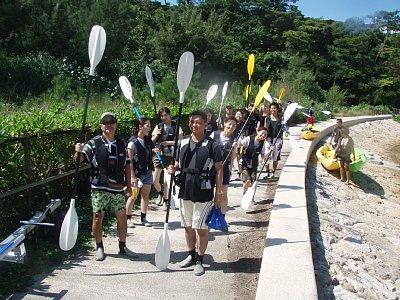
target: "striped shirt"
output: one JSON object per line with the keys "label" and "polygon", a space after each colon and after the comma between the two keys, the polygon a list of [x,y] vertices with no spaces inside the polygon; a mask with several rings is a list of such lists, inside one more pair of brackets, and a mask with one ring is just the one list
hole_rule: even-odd
{"label": "striped shirt", "polygon": [[[91,176],[91,188],[94,190],[102,190],[115,193],[119,193],[123,192],[123,183],[117,183],[115,175],[111,171],[108,178],[108,181],[106,185],[99,183],[99,175],[95,176]],[[109,153],[108,158],[108,169],[112,170],[116,167],[118,160],[117,155],[124,155],[117,152],[117,144],[116,139],[111,142],[109,140],[102,136],[102,141]],[[92,139],[85,144],[83,151],[84,156],[87,161],[91,163],[92,169],[98,169],[98,166],[95,155],[96,153],[95,144]],[[125,147],[125,153],[126,157],[125,166],[131,164],[126,148],[126,144],[123,140]]]}

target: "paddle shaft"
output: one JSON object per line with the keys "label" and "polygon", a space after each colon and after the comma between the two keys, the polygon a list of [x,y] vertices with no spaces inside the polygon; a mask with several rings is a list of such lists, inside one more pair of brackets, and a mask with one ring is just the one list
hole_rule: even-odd
{"label": "paddle shaft", "polygon": [[[92,83],[94,76],[90,75],[89,74],[88,84],[85,103],[84,111],[81,129],[79,137],[79,142],[83,142],[87,116],[88,106],[92,87]],[[75,164],[75,174],[74,178],[75,178],[74,182],[73,191],[73,195],[77,196],[77,189],[78,179],[80,164],[81,156],[82,152],[78,152]]]}

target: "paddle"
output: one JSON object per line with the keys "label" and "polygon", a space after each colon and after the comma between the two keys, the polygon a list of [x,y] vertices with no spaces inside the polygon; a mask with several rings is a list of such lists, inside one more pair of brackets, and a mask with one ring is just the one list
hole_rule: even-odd
{"label": "paddle", "polygon": [[125,97],[130,101],[135,112],[138,118],[140,118],[142,117],[132,97],[132,88],[130,83],[128,79],[124,76],[120,76],[119,79],[119,83],[122,91]]}
{"label": "paddle", "polygon": [[246,107],[248,106],[249,96],[250,98],[251,85],[251,81],[254,70],[255,58],[254,54],[250,54],[248,60],[247,69],[249,77],[248,78],[248,84],[246,90]]}
{"label": "paddle", "polygon": [[265,95],[264,96],[265,101],[266,100],[270,103],[274,102],[273,101],[272,97],[271,96],[267,91]]}
{"label": "paddle", "polygon": [[[181,55],[178,65],[177,74],[177,84],[180,95],[179,111],[175,135],[174,148],[173,153],[173,157],[176,157],[176,153],[178,145],[180,122],[181,120],[182,108],[184,100],[184,95],[190,83],[192,77],[194,65],[194,55],[190,52],[186,52]],[[165,270],[168,266],[170,258],[170,242],[168,234],[168,225],[170,206],[170,201],[172,194],[172,190],[174,177],[175,176],[171,175],[168,193],[167,208],[163,232],[160,237],[157,244],[155,255],[155,263],[157,268],[161,270]]]}
{"label": "paddle", "polygon": [[[271,149],[268,153],[267,159],[265,161],[256,179],[251,187],[246,192],[243,196],[241,203],[241,207],[246,210],[247,209],[248,209],[254,197],[258,180],[263,170],[269,159],[272,150]],[[286,109],[284,113],[283,124],[285,124],[290,118],[296,109],[297,107],[297,103],[291,103]],[[282,130],[283,126],[282,126],[277,136],[279,136],[279,135]],[[273,145],[275,145],[277,140],[276,138]]]}
{"label": "paddle", "polygon": [[220,106],[218,119],[221,124],[222,124],[221,119],[221,113],[224,99],[227,91],[228,83],[229,82],[225,82],[224,86],[223,87],[222,94],[222,98]]}
{"label": "paddle", "polygon": [[206,100],[206,107],[207,107],[210,101],[214,98],[216,94],[218,89],[218,85],[212,85],[209,89],[207,93]]}
{"label": "paddle", "polygon": [[[268,90],[271,84],[271,80],[267,80],[261,88],[258,93],[255,100],[253,108],[246,120],[242,128],[239,133],[235,139],[234,144],[237,143],[237,142],[247,126],[249,121],[253,115],[257,107],[260,103]],[[234,147],[233,148],[233,144],[230,150],[223,163],[224,168],[229,158]]]}
{"label": "paddle", "polygon": [[[106,34],[104,29],[101,26],[97,25],[92,27],[89,39],[88,50],[90,65],[89,77],[82,124],[79,141],[83,143],[88,106],[91,91],[92,83],[94,76],[94,71],[101,59],[105,50],[106,40]],[[59,242],[60,248],[64,251],[68,251],[73,248],[76,242],[78,233],[78,217],[75,208],[75,199],[71,199],[70,206],[68,211],[63,221],[60,233]],[[75,178],[73,191],[73,195],[77,195],[77,186],[81,154],[79,151],[77,154],[75,169]]]}
{"label": "paddle", "polygon": [[154,83],[151,69],[149,68],[151,67],[146,66],[145,71],[145,73],[148,85],[150,89],[151,95],[151,100],[153,104],[154,111],[157,121],[158,124],[162,123],[161,122],[161,120],[157,111],[155,100],[155,96]]}

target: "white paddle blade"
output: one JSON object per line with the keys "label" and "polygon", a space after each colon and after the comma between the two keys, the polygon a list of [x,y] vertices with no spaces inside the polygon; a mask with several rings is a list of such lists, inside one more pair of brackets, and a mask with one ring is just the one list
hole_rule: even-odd
{"label": "white paddle blade", "polygon": [[299,104],[297,105],[297,109],[301,110],[299,109],[304,109],[304,107]]}
{"label": "white paddle blade", "polygon": [[225,97],[227,92],[228,85],[228,82],[225,82],[225,83],[222,90],[222,102]]}
{"label": "white paddle blade", "polygon": [[290,118],[293,114],[297,107],[297,103],[292,103],[286,107],[284,114],[284,123],[286,123]]}
{"label": "white paddle blade", "polygon": [[156,266],[159,270],[163,270],[167,269],[170,259],[170,247],[171,249],[168,233],[168,223],[165,223],[164,226],[163,232],[158,241],[157,248],[156,246],[155,261]]}
{"label": "white paddle blade", "polygon": [[189,52],[184,52],[181,56],[179,60],[177,72],[177,83],[178,89],[180,93],[180,103],[183,103],[184,99],[184,94],[186,91],[190,83],[193,74],[194,64],[194,58],[193,53]]}
{"label": "white paddle blade", "polygon": [[155,94],[154,83],[152,75],[152,71],[151,71],[150,67],[146,66],[145,71],[147,82],[150,89],[151,95],[151,97],[154,97]]}
{"label": "white paddle blade", "polygon": [[119,83],[122,91],[124,95],[127,99],[131,101],[132,105],[133,104],[132,93],[132,88],[130,83],[128,79],[124,76],[120,76],[119,79]]}
{"label": "white paddle blade", "polygon": [[291,135],[289,135],[289,141],[291,146],[293,150],[298,151],[300,150],[300,147],[298,141]]}
{"label": "white paddle blade", "polygon": [[266,100],[270,103],[274,102],[273,101],[272,97],[271,96],[267,91],[265,95],[264,96],[265,101]]}
{"label": "white paddle blade", "polygon": [[90,63],[90,71],[89,73],[92,77],[94,74],[94,70],[100,61],[103,55],[105,49],[106,41],[106,34],[104,28],[98,25],[94,25],[96,26],[93,26],[90,34],[88,47],[88,51]]}
{"label": "white paddle blade", "polygon": [[61,228],[59,240],[59,245],[62,251],[68,251],[73,248],[76,242],[78,234],[78,217],[75,208],[75,199],[71,199],[70,206],[70,207],[65,217]]}
{"label": "white paddle blade", "polygon": [[331,113],[331,112],[326,110],[322,110],[321,112],[327,115],[330,115]]}
{"label": "white paddle blade", "polygon": [[216,94],[218,89],[218,85],[212,85],[209,89],[207,93],[206,99],[207,99],[206,105],[208,105],[210,101],[214,98]]}
{"label": "white paddle blade", "polygon": [[242,209],[247,210],[249,207],[254,197],[256,189],[257,182],[256,180],[253,184],[246,192],[243,196],[241,203],[241,207]]}

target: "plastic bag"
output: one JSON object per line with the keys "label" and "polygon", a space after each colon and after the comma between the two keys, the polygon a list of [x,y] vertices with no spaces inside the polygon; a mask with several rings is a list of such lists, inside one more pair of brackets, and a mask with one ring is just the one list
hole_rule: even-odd
{"label": "plastic bag", "polygon": [[228,225],[226,221],[225,222],[225,217],[224,217],[220,208],[216,209],[214,205],[210,213],[208,222],[208,226],[216,230],[224,231],[228,231]]}

